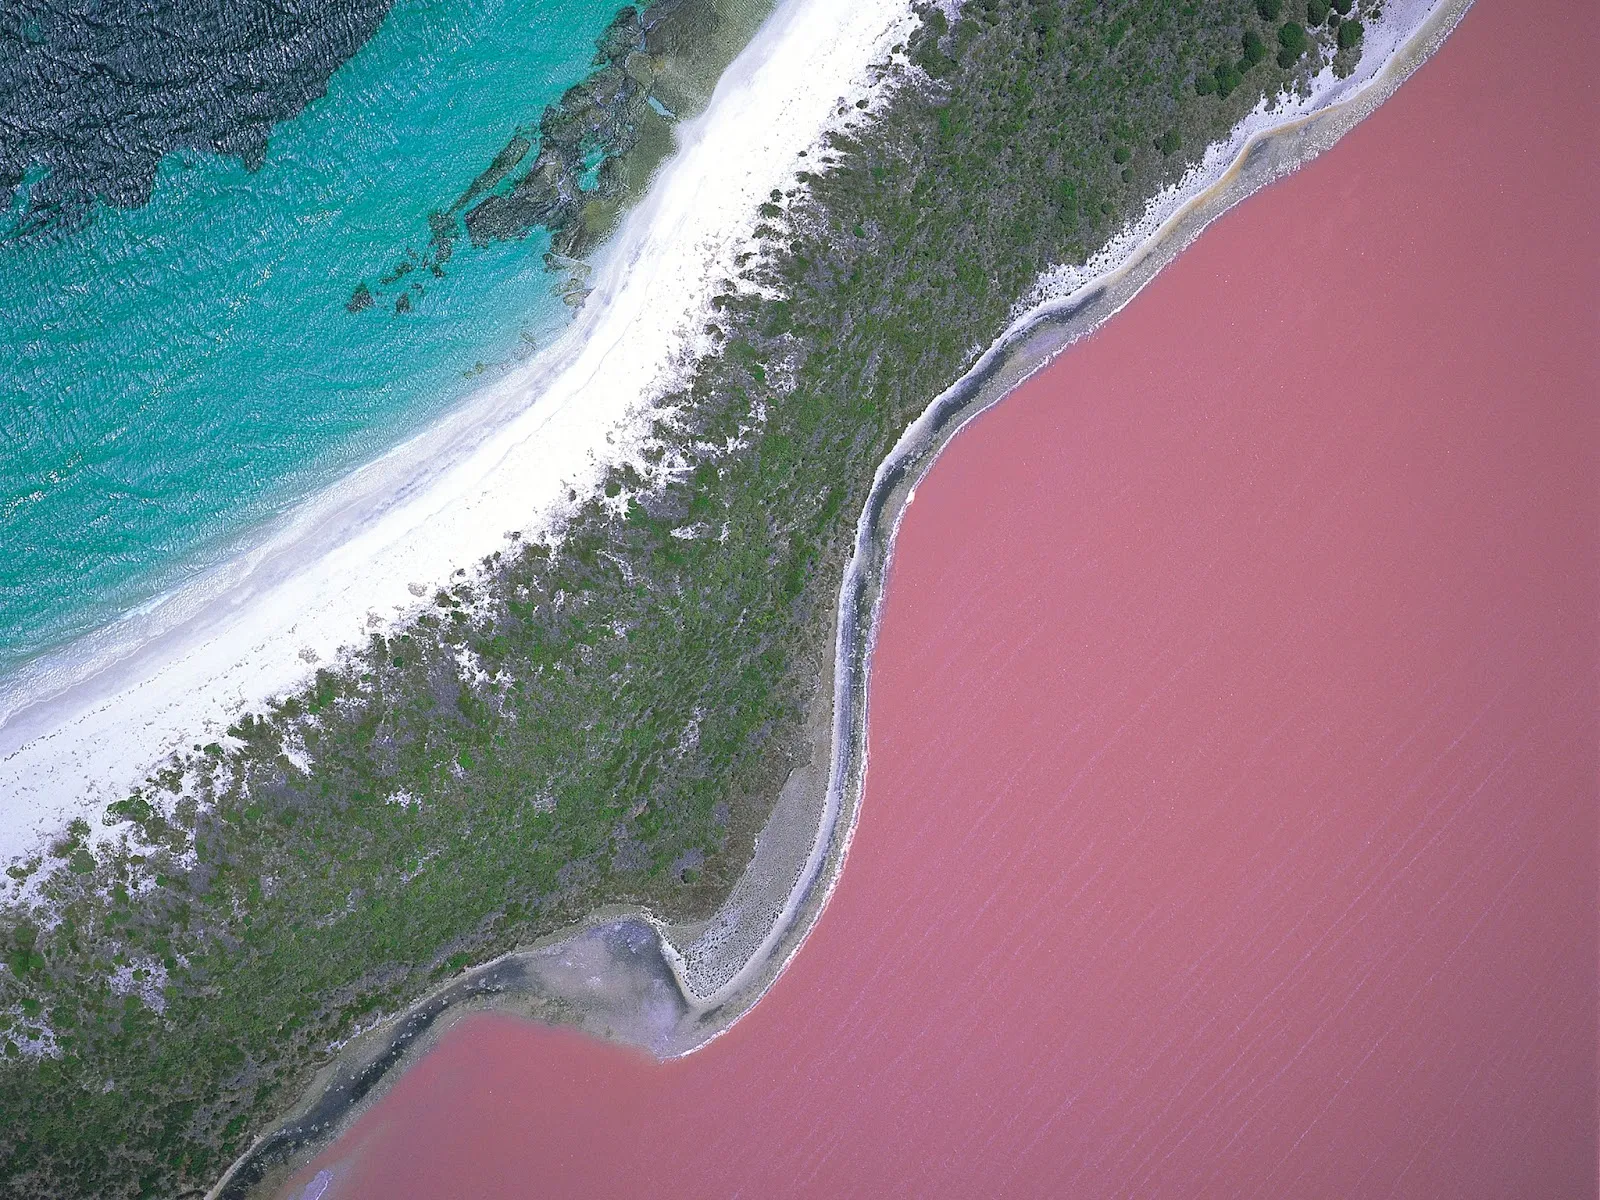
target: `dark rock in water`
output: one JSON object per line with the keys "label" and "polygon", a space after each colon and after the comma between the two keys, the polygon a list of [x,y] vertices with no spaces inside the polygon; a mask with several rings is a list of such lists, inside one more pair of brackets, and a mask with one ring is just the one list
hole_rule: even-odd
{"label": "dark rock in water", "polygon": [[346,306],[347,310],[352,313],[358,313],[373,306],[374,300],[368,287],[364,283],[357,286]]}
{"label": "dark rock in water", "polygon": [[[567,256],[581,251],[584,240],[583,208],[597,193],[602,196],[615,192],[615,176],[604,169],[638,142],[638,124],[655,79],[656,65],[647,51],[649,31],[635,8],[622,8],[597,42],[596,69],[588,78],[568,90],[558,104],[546,109],[539,122],[540,151],[532,167],[514,183],[509,194],[488,196],[465,213],[465,224],[474,245],[525,236],[535,228],[549,227],[554,250]],[[601,159],[597,186],[586,192],[580,183],[596,153]],[[663,19],[657,10],[677,7],[669,3],[651,7],[648,16],[653,23]]]}
{"label": "dark rock in water", "polygon": [[597,41],[597,52],[592,65],[598,66],[621,59],[638,46],[643,27],[636,9],[630,5],[620,9],[606,30]]}
{"label": "dark rock in water", "polygon": [[148,201],[162,157],[183,147],[235,157],[251,171],[262,163],[272,128],[324,94],[328,80],[379,28],[393,0],[143,0],[128,4],[86,5],[15,0],[0,6],[0,205],[9,207],[30,169],[44,174],[30,188],[26,211],[0,238],[8,241],[55,225],[76,226],[89,216],[97,199],[115,207],[137,207]]}
{"label": "dark rock in water", "polygon": [[395,302],[394,310],[397,315],[403,315],[411,310],[411,302],[409,293],[402,293]]}
{"label": "dark rock in water", "polygon": [[[519,127],[492,161],[446,209],[429,214],[430,251],[420,264],[440,276],[463,229],[474,247],[523,238],[538,228],[549,229],[555,257],[566,261],[583,251],[590,237],[592,203],[612,199],[621,191],[620,160],[639,143],[642,121],[663,119],[664,108],[652,105],[652,90],[661,71],[661,55],[690,37],[692,0],[657,0],[642,12],[630,5],[622,7],[596,42],[595,70],[542,112],[536,126]],[[513,179],[513,172],[523,164],[537,141],[538,153],[521,175]],[[396,283],[404,272],[398,270],[382,279],[385,284]]]}
{"label": "dark rock in water", "polygon": [[[708,19],[715,20],[715,10],[712,5],[696,4],[696,0],[658,0],[646,10],[643,20],[646,35],[645,50],[654,58],[684,55],[692,50],[696,39],[701,36],[704,24]],[[697,6],[703,11],[697,13],[693,11]]]}
{"label": "dark rock in water", "polygon": [[451,206],[447,214],[435,214],[429,217],[437,238],[441,232],[441,225],[453,231],[457,214],[491,191],[517,166],[532,146],[531,139],[519,131],[495,157],[490,164]]}
{"label": "dark rock in water", "polygon": [[480,247],[499,241],[522,237],[535,228],[552,223],[562,208],[562,199],[554,188],[536,185],[521,188],[511,195],[490,196],[466,214],[465,224],[473,245]]}

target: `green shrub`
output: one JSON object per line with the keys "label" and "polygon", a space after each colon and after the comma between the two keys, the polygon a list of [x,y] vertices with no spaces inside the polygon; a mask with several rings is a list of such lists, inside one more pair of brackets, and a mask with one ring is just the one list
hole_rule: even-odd
{"label": "green shrub", "polygon": [[1156,146],[1164,156],[1172,156],[1181,146],[1181,137],[1177,129],[1173,127],[1168,129],[1156,142]]}
{"label": "green shrub", "polygon": [[1348,16],[1351,13],[1353,5],[1353,0],[1332,0],[1332,8],[1342,17]]}
{"label": "green shrub", "polygon": [[947,19],[942,11],[935,7],[929,9],[923,16],[923,28],[913,35],[909,58],[934,78],[942,78],[954,70],[956,63],[940,49],[939,42],[947,33],[949,28]]}
{"label": "green shrub", "polygon": [[1274,21],[1279,17],[1281,10],[1281,0],[1256,0],[1256,8],[1262,19],[1268,21]]}
{"label": "green shrub", "polygon": [[1119,164],[1123,164],[1128,162],[1131,156],[1131,151],[1127,146],[1119,145],[1114,150],[1113,155],[1114,161]]}
{"label": "green shrub", "polygon": [[1293,67],[1307,49],[1307,35],[1304,27],[1296,22],[1290,21],[1283,24],[1278,31],[1278,39],[1281,47],[1277,57],[1278,66],[1287,69]]}
{"label": "green shrub", "polygon": [[44,958],[36,951],[37,931],[32,925],[20,924],[13,931],[13,948],[7,957],[6,963],[13,974],[20,978],[27,975],[31,971],[43,968],[45,964]]}
{"label": "green shrub", "polygon": [[1217,89],[1217,79],[1211,72],[1202,72],[1194,79],[1194,89],[1197,94],[1203,96],[1213,94]]}
{"label": "green shrub", "polygon": [[1343,22],[1339,27],[1337,36],[1339,49],[1347,50],[1357,45],[1362,39],[1364,35],[1364,27],[1362,22],[1356,19],[1352,19]]}
{"label": "green shrub", "polygon": [[1258,34],[1253,30],[1247,30],[1243,37],[1243,61],[1247,69],[1254,66],[1267,56],[1267,47]]}
{"label": "green shrub", "polygon": [[1330,7],[1329,0],[1308,0],[1306,7],[1307,24],[1314,26],[1323,24],[1327,19]]}
{"label": "green shrub", "polygon": [[1233,63],[1223,63],[1216,66],[1214,74],[1218,94],[1223,97],[1228,96],[1242,81],[1242,74]]}

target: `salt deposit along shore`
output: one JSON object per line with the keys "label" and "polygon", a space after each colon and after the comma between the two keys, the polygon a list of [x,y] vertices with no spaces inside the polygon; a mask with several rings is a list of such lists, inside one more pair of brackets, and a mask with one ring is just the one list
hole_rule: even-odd
{"label": "salt deposit along shore", "polygon": [[412,610],[442,582],[505,545],[508,532],[534,540],[555,531],[572,495],[589,496],[607,465],[629,458],[647,427],[650,401],[671,382],[675,365],[695,348],[699,323],[720,280],[734,272],[732,257],[747,243],[766,192],[784,183],[836,114],[870,92],[873,70],[914,23],[903,0],[788,0],[725,72],[705,113],[679,128],[680,148],[602,255],[584,313],[557,343],[420,435],[308,502],[231,561],[0,685],[0,860],[26,855],[79,815],[96,827],[103,806],[122,797],[170,752],[217,739],[236,716],[294,688],[348,644]]}
{"label": "salt deposit along shore", "polygon": [[[680,984],[683,1017],[674,1029],[642,1021],[636,1035],[622,1035],[662,1055],[682,1055],[723,1034],[756,1004],[797,954],[836,886],[852,841],[866,766],[867,691],[885,579],[901,516],[915,495],[916,484],[959,430],[1073,343],[1116,314],[1211,223],[1239,201],[1321,153],[1377,108],[1450,34],[1472,0],[1412,0],[1392,6],[1357,70],[1343,79],[1324,69],[1304,96],[1284,96],[1252,113],[1178,182],[1155,197],[1139,220],[1129,225],[1084,266],[1059,270],[1042,278],[1010,327],[983,353],[968,373],[930,403],[882,463],[857,528],[856,549],[841,585],[832,685],[832,747],[817,747],[816,759],[829,765],[827,782],[792,779],[757,843],[757,855],[720,911],[706,922],[685,928],[668,927],[646,912],[633,917],[657,928],[662,955]],[[579,930],[571,943],[593,935]]]}

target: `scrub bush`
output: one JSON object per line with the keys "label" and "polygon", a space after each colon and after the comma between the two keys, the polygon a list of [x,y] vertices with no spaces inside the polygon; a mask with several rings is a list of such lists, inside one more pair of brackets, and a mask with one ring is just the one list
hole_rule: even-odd
{"label": "scrub bush", "polygon": [[1308,43],[1305,27],[1296,22],[1290,21],[1283,24],[1278,31],[1280,47],[1277,57],[1278,65],[1285,69],[1292,68],[1305,53]]}

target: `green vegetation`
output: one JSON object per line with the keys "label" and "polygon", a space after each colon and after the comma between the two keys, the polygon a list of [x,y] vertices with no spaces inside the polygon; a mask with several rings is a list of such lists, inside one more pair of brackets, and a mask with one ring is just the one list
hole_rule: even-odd
{"label": "green vegetation", "polygon": [[1215,90],[1216,94],[1225,99],[1238,88],[1243,80],[1243,73],[1238,65],[1231,62],[1220,63],[1214,68]]}
{"label": "green vegetation", "polygon": [[1307,24],[1314,27],[1324,24],[1327,19],[1330,7],[1329,0],[1308,0],[1306,7],[1307,17]]}
{"label": "green vegetation", "polygon": [[1297,22],[1285,22],[1278,30],[1278,39],[1280,46],[1277,58],[1278,66],[1286,69],[1291,68],[1305,53],[1309,44],[1305,28]]}
{"label": "green vegetation", "polygon": [[1253,28],[1245,31],[1242,43],[1243,50],[1242,63],[1246,70],[1262,61],[1266,57],[1267,51],[1266,44]]}
{"label": "green vegetation", "polygon": [[1341,22],[1337,31],[1337,44],[1341,51],[1349,50],[1357,46],[1364,36],[1364,26],[1360,20],[1351,19]]}
{"label": "green vegetation", "polygon": [[403,1006],[435,981],[569,923],[601,903],[640,902],[672,916],[708,913],[736,879],[783,779],[802,754],[802,713],[833,642],[832,605],[873,471],[908,422],[994,338],[1044,269],[1084,259],[1259,101],[1294,76],[1234,55],[1277,34],[1254,0],[970,0],[952,23],[927,10],[900,84],[881,118],[848,113],[794,185],[771,197],[758,248],[719,292],[710,328],[717,345],[670,400],[641,468],[618,469],[551,547],[517,539],[473,574],[458,573],[406,629],[374,636],[300,693],[175,761],[112,809],[122,841],[97,852],[79,822],[39,861],[18,866],[1,925],[0,1191],[17,1198],[199,1194],[357,1028]]}

